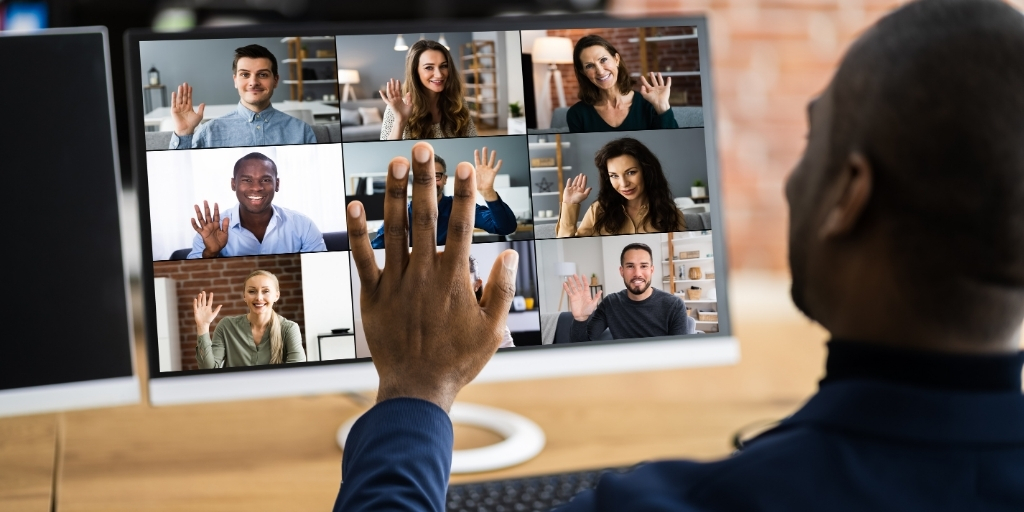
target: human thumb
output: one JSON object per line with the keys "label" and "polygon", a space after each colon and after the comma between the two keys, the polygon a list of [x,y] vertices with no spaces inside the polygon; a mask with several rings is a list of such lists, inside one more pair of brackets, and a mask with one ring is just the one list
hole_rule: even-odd
{"label": "human thumb", "polygon": [[515,251],[510,249],[501,253],[492,267],[489,278],[484,290],[481,302],[486,313],[493,319],[499,319],[504,324],[515,293],[515,284],[518,268],[519,254]]}

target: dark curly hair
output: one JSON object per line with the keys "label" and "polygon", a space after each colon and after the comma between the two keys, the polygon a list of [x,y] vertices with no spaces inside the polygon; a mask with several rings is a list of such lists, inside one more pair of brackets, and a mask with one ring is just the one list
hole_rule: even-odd
{"label": "dark curly hair", "polygon": [[597,201],[601,209],[601,214],[597,217],[594,227],[595,233],[614,233],[628,220],[624,211],[627,201],[611,184],[607,164],[608,160],[619,156],[628,155],[636,159],[642,172],[644,192],[648,205],[647,219],[658,232],[674,232],[685,228],[682,216],[675,204],[666,178],[659,160],[644,144],[634,138],[620,138],[608,142],[595,155],[595,164],[599,171],[600,186]]}

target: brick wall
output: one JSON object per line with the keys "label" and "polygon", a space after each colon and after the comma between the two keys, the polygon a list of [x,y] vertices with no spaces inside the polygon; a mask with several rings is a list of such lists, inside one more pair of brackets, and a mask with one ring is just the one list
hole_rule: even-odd
{"label": "brick wall", "polygon": [[[648,70],[659,71],[700,71],[697,40],[679,40],[646,43],[647,49]],[[599,29],[572,29],[547,31],[549,36],[568,37],[575,43],[585,35],[596,34],[608,40],[616,49],[630,73],[642,71],[639,44],[629,42],[629,38],[638,38],[639,28],[601,28]],[[700,77],[672,77],[671,105],[701,105]],[[577,103],[579,87],[572,64],[557,65],[562,75],[567,106]],[[657,27],[647,29],[647,36],[658,35],[679,35],[693,33],[690,27]],[[557,98],[557,91],[552,83],[551,98]],[[639,92],[639,79],[633,88]]]}
{"label": "brick wall", "polygon": [[224,305],[210,329],[212,333],[220,319],[225,317],[246,314],[246,306],[242,298],[245,278],[253,271],[259,269],[271,272],[277,277],[281,288],[281,296],[274,309],[285,318],[298,324],[301,332],[305,332],[301,284],[302,280],[300,256],[296,254],[285,255],[154,262],[154,277],[167,277],[175,280],[178,302],[179,328],[183,370],[198,369],[195,356],[196,340],[196,329],[193,313],[193,301],[202,290],[214,293],[214,305]]}

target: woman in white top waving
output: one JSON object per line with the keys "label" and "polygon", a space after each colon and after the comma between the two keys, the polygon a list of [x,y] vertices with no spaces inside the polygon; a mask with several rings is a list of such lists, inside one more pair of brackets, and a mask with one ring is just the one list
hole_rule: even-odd
{"label": "woman in white top waving", "polygon": [[387,104],[384,115],[380,139],[385,140],[468,137],[478,136],[469,110],[464,101],[466,87],[447,48],[435,41],[421,40],[414,43],[407,53],[404,84],[392,78],[379,93]]}

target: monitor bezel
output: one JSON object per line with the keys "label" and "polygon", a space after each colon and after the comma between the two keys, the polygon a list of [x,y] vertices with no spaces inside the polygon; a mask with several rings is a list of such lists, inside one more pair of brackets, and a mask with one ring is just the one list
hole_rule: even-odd
{"label": "monitor bezel", "polygon": [[[478,378],[477,382],[715,365],[732,364],[739,360],[739,347],[733,335],[728,298],[728,269],[717,140],[717,132],[707,19],[702,15],[667,17],[624,18],[597,14],[589,15],[500,17],[481,20],[382,21],[332,24],[273,25],[197,29],[174,33],[137,29],[126,31],[125,40],[131,155],[135,188],[138,194],[142,257],[142,284],[146,325],[151,404],[162,404],[226,400],[367,389],[375,388],[378,379],[369,358],[308,362],[284,368],[238,368],[160,372],[155,320],[156,316],[145,143],[142,104],[140,42],[153,41],[263,37],[375,35],[389,33],[511,31],[604,27],[615,28],[646,26],[693,26],[697,28],[708,179],[718,297],[719,332],[698,337],[671,337],[636,340],[616,340],[567,345],[549,345],[499,350]],[[546,351],[544,357],[536,356],[535,350]]]}

